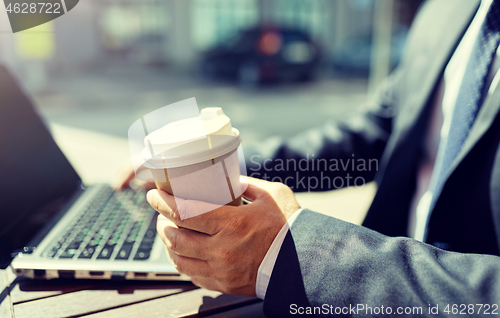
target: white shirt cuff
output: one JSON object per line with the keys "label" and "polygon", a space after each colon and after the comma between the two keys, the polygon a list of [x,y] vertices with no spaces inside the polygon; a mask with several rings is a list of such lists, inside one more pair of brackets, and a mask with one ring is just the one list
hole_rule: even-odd
{"label": "white shirt cuff", "polygon": [[280,231],[275,238],[269,249],[266,254],[258,270],[256,282],[256,294],[258,298],[264,299],[266,294],[267,289],[274,266],[276,261],[283,242],[289,229],[292,225],[295,220],[303,209],[299,209],[291,216],[283,226]]}

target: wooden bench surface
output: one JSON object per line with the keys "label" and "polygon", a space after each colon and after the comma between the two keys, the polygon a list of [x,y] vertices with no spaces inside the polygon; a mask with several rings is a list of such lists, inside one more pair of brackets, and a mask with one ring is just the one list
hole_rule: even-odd
{"label": "wooden bench surface", "polygon": [[262,301],[256,298],[228,295],[199,288],[188,282],[111,281],[59,279],[46,281],[17,277],[9,270],[1,270],[0,289],[0,317],[160,317],[264,317],[262,313]]}

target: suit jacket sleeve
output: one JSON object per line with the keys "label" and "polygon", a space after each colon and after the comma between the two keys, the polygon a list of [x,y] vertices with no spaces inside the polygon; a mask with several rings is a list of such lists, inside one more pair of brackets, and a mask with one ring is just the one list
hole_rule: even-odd
{"label": "suit jacket sleeve", "polygon": [[[415,316],[436,316],[429,313],[429,304],[434,308],[437,304],[440,315],[447,316],[444,312],[446,305],[461,304],[487,304],[491,305],[500,303],[500,260],[497,256],[473,254],[463,254],[445,251],[409,238],[385,236],[372,230],[307,210],[304,210],[294,222],[283,243],[269,283],[264,304],[264,312],[267,317],[278,317],[297,316],[291,306],[295,303],[295,308],[327,304],[336,307],[355,307],[359,304],[375,307],[391,307],[393,315],[397,308],[406,306],[422,308],[422,313]],[[351,311],[345,316],[366,315],[364,311],[355,314]],[[475,305],[475,313],[470,316],[481,316],[483,312],[478,313]]]}
{"label": "suit jacket sleeve", "polygon": [[[309,190],[305,185],[294,182],[285,182],[285,178],[315,177],[320,178],[327,175],[331,179],[338,176],[344,178],[348,172],[353,177],[362,176],[367,182],[372,180],[378,168],[378,161],[381,157],[392,130],[393,119],[396,113],[396,107],[398,100],[396,94],[401,72],[397,70],[381,85],[373,100],[367,104],[364,111],[347,118],[330,120],[322,126],[305,131],[287,140],[278,137],[274,137],[255,145],[246,145],[244,149],[248,176],[270,180],[286,183],[296,192]],[[348,164],[345,170],[341,165],[341,159],[345,164],[354,159],[376,160],[377,167],[358,168],[352,169],[352,165]],[[324,168],[324,162],[320,164],[323,169],[304,169],[307,160],[310,164],[313,158],[317,164],[320,159],[326,160],[328,167],[333,167],[331,160],[336,160],[339,170]],[[322,186],[312,190],[330,190],[335,187]],[[302,166],[296,166],[289,164],[287,169],[287,160]]]}

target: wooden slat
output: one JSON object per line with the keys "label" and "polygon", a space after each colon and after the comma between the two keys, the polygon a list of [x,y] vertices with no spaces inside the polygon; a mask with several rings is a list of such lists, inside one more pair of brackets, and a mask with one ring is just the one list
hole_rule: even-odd
{"label": "wooden slat", "polygon": [[65,280],[50,280],[44,281],[18,277],[11,286],[11,297],[14,305],[25,302],[59,295],[89,289],[98,289],[105,286],[110,283],[88,280],[83,281]]}
{"label": "wooden slat", "polygon": [[0,270],[0,317],[13,317],[12,315],[12,311],[11,300],[9,290],[9,284],[7,279],[6,272],[5,270]]}
{"label": "wooden slat", "polygon": [[94,289],[84,290],[62,294],[51,297],[19,303],[14,305],[15,318],[32,317],[78,317],[92,313],[109,310],[130,304],[134,304],[197,288],[190,283],[178,282],[173,283],[128,281],[130,282],[111,282],[107,285],[101,285],[97,287],[101,290]]}
{"label": "wooden slat", "polygon": [[200,317],[225,311],[255,303],[261,301],[256,298],[252,298],[241,296],[224,295],[219,292],[211,291],[204,289],[198,289],[174,295],[128,306],[98,313],[88,316],[94,318],[127,318],[146,317],[150,318],[157,317]]}
{"label": "wooden slat", "polygon": [[56,296],[61,294],[73,292],[81,290],[92,289],[99,289],[99,287],[109,283],[109,281],[91,280],[66,280],[62,279],[44,280],[31,279],[24,277],[19,277],[15,275],[11,269],[7,269],[6,272],[8,280],[11,284],[10,291],[12,301],[14,305],[20,303],[43,298]]}
{"label": "wooden slat", "polygon": [[265,318],[262,307],[263,302],[259,302],[254,304],[227,311],[218,314],[207,316],[207,318],[232,318],[236,317],[241,318]]}
{"label": "wooden slat", "polygon": [[[11,278],[12,283],[10,293],[14,304],[40,299],[83,290],[92,290],[105,289],[112,290],[139,289],[167,289],[172,283],[170,282],[156,282],[134,281],[125,281],[119,282],[107,280],[85,280],[81,279],[77,280],[67,279],[39,280],[35,280],[22,277],[17,277],[12,273],[11,275],[14,279]],[[11,273],[8,269],[6,273]],[[186,282],[185,284],[192,285]]]}

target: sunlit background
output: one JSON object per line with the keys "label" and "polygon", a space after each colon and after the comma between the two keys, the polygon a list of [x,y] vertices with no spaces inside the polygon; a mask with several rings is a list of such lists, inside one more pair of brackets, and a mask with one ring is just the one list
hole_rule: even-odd
{"label": "sunlit background", "polygon": [[[368,95],[399,62],[409,26],[422,0],[82,0],[72,11],[49,23],[12,35],[4,7],[0,8],[0,62],[8,67],[34,101],[54,132],[61,146],[83,156],[91,149],[126,159],[127,153],[123,146],[128,127],[139,117],[155,109],[186,98],[196,97],[199,107],[221,106],[240,131],[244,142],[256,142],[272,135],[290,136],[304,129],[320,124],[329,118],[338,118],[359,110]],[[110,172],[90,174],[86,179],[91,182],[107,180]],[[100,165],[98,160],[86,158],[96,167]]]}

